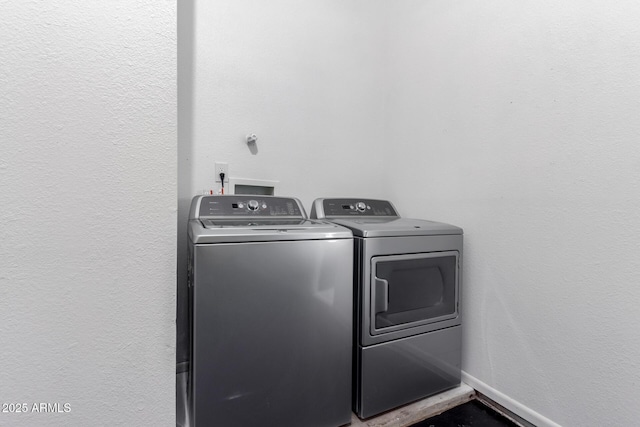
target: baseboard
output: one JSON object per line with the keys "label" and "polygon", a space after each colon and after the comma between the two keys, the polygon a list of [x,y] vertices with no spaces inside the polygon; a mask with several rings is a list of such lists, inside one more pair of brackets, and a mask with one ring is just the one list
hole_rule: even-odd
{"label": "baseboard", "polygon": [[462,381],[509,411],[538,427],[561,427],[559,424],[555,423],[547,418],[497,390],[476,378],[463,371],[462,374]]}

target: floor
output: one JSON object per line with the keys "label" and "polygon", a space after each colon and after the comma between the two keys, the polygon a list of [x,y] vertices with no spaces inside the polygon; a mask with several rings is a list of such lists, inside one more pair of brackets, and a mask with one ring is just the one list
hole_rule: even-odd
{"label": "floor", "polygon": [[487,406],[478,400],[472,400],[440,414],[412,425],[412,427],[518,427],[518,425]]}
{"label": "floor", "polygon": [[[428,398],[409,404],[397,409],[366,420],[361,420],[353,413],[350,427],[510,427],[519,426],[490,409],[476,399],[478,396],[474,389],[463,383],[458,387]],[[177,399],[186,393],[186,375],[178,375],[179,383]],[[177,427],[189,425],[184,413],[177,411]]]}
{"label": "floor", "polygon": [[419,401],[404,406],[395,410],[387,412],[376,417],[365,420],[361,420],[353,413],[350,427],[407,427],[412,426],[421,421],[468,402],[474,399],[476,394],[474,389],[463,383],[458,387]]}
{"label": "floor", "polygon": [[[431,397],[412,403],[397,409],[366,420],[361,420],[353,413],[350,427],[509,427],[532,426],[528,423],[517,424],[501,415],[497,411],[490,408],[481,401],[487,398],[479,394],[471,387],[463,383],[460,386]],[[517,417],[518,422],[523,421]]]}

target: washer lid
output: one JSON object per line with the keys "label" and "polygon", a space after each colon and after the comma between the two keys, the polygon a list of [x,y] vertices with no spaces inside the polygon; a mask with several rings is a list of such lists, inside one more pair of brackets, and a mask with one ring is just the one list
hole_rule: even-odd
{"label": "washer lid", "polygon": [[299,199],[283,197],[243,195],[226,195],[224,196],[197,196],[192,200],[188,233],[191,241],[196,244],[207,243],[280,241],[285,240],[307,240],[352,238],[352,234],[349,230],[324,220],[308,220]]}
{"label": "washer lid", "polygon": [[190,220],[188,232],[190,241],[195,244],[220,243],[257,242],[303,240],[348,239],[353,237],[352,232],[346,228],[326,221],[316,220],[280,221],[258,220],[247,222],[212,220]]}
{"label": "washer lid", "polygon": [[425,220],[402,218],[361,218],[347,219],[338,218],[330,220],[334,223],[348,228],[352,230],[354,236],[365,237],[381,237],[404,236],[429,235],[440,235],[463,234],[463,230],[459,227],[449,224]]}

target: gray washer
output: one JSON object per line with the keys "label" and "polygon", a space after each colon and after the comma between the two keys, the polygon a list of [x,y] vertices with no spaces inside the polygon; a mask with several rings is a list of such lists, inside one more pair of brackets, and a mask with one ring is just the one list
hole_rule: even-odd
{"label": "gray washer", "polygon": [[353,408],[360,418],[367,418],[402,405],[459,385],[461,374],[461,319],[459,308],[463,235],[462,229],[452,225],[431,221],[401,218],[392,203],[382,200],[342,198],[315,200],[312,207],[311,218],[324,218],[352,230],[354,237],[354,382]]}
{"label": "gray washer", "polygon": [[189,225],[190,266],[189,270],[191,351],[189,369],[189,413],[191,426],[337,426],[348,424],[351,418],[352,263],[353,239],[350,231],[325,221],[309,221],[298,199],[263,196],[198,196],[192,202]]}

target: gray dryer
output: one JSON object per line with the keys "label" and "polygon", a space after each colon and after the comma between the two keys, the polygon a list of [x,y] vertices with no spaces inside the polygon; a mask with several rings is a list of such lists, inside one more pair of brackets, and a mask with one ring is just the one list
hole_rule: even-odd
{"label": "gray dryer", "polygon": [[352,230],[354,237],[354,382],[353,408],[360,418],[367,418],[402,405],[459,385],[461,374],[461,319],[459,310],[463,233],[461,228],[447,224],[423,220],[401,218],[390,201],[350,198],[314,200],[311,218],[324,218]]}

